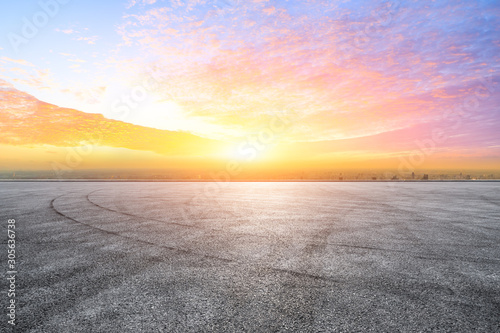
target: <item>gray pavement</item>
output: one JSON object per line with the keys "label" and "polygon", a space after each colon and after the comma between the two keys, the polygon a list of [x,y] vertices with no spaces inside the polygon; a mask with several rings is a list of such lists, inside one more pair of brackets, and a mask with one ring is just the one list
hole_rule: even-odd
{"label": "gray pavement", "polygon": [[15,332],[500,332],[500,182],[472,183],[186,183],[36,182],[0,182],[1,264],[2,273],[7,277],[7,219],[16,219],[16,327],[8,324],[7,308],[9,283],[6,278],[1,280],[0,304],[2,308],[0,332]]}

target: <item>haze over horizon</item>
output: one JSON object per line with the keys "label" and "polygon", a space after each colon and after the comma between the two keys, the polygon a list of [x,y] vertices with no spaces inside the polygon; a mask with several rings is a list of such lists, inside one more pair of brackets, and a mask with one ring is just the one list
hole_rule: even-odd
{"label": "haze over horizon", "polygon": [[251,168],[387,168],[408,171],[421,168],[478,169],[500,169],[499,63],[500,43],[500,5],[494,1],[338,1],[204,0],[170,1],[143,0],[95,2],[45,0],[1,4],[3,11],[10,14],[0,23],[0,152],[3,156],[0,169],[30,168],[51,169],[55,163],[72,169],[137,167],[156,168],[171,166],[187,168],[230,164],[230,169]]}

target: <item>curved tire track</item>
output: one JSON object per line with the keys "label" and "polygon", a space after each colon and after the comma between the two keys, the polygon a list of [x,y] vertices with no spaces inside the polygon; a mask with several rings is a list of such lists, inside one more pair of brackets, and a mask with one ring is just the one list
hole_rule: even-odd
{"label": "curved tire track", "polygon": [[[500,259],[475,257],[469,257],[449,255],[446,257],[431,255],[426,255],[419,252],[404,250],[383,248],[374,246],[357,245],[341,243],[334,243],[326,241],[314,242],[316,241],[304,241],[305,248],[312,247],[325,249],[327,246],[349,248],[364,250],[397,253],[402,253],[418,259],[448,261],[453,261],[458,260],[466,262],[475,262],[496,263],[500,262]],[[156,221],[156,222],[207,231],[226,232],[227,230],[216,228],[206,228],[196,225],[192,225],[155,219],[119,211],[105,207],[94,202],[89,198],[91,194],[103,190],[99,189],[86,194],[86,200],[93,205],[102,209],[127,216],[144,220]],[[265,236],[247,233],[242,233],[238,232],[235,237],[249,236],[269,240],[272,238],[273,243],[277,242],[284,246],[288,245],[285,241],[295,241],[294,237],[286,236],[278,236],[271,234]],[[174,247],[166,247],[164,248],[180,250],[188,253],[211,257],[211,256],[198,253],[191,250],[185,250]],[[241,261],[216,256],[212,257],[222,260],[227,260],[237,262]],[[430,244],[419,242],[413,242],[410,244],[423,246]],[[162,246],[155,243],[144,241],[145,243],[153,245]],[[395,206],[387,204],[383,205],[387,207],[396,208]],[[384,223],[381,225],[391,225],[397,222]],[[350,207],[346,210],[349,212],[355,209]],[[345,227],[340,229],[352,230],[352,228]],[[283,270],[275,267],[266,266],[273,269]],[[368,201],[374,200],[364,197],[362,198]],[[441,244],[444,245],[454,246],[457,244]],[[410,212],[409,210],[400,209],[401,211]],[[127,236],[122,236],[131,239],[135,239]],[[292,270],[287,270],[290,272],[296,272]],[[119,235],[117,232],[113,234]],[[338,231],[337,229],[332,231]],[[101,229],[96,227],[96,229]]]}
{"label": "curved tire track", "polygon": [[[115,232],[94,226],[77,220],[59,211],[54,205],[55,201],[63,196],[65,194],[58,196],[50,201],[50,208],[59,215],[78,224],[84,225],[94,230],[102,232],[110,235],[119,237],[138,243],[148,246],[151,246],[185,254],[190,254],[213,260],[217,260],[226,263],[248,264],[237,260],[211,255],[204,254],[189,250],[170,246],[162,245],[152,242],[128,236]],[[321,276],[309,273],[263,265],[251,264],[250,266],[263,268],[278,272],[289,274],[291,275],[305,277],[317,280],[323,280],[333,282],[341,282],[330,277]]]}

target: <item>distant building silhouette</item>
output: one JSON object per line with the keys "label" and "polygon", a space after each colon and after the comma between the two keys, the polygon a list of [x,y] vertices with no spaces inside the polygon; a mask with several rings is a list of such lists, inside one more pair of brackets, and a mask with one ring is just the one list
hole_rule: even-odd
{"label": "distant building silhouette", "polygon": [[428,180],[429,178],[428,174],[424,174],[422,179],[424,180]]}

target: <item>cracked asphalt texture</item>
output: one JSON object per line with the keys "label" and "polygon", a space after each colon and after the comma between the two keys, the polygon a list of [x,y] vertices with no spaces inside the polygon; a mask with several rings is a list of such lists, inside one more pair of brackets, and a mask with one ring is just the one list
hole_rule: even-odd
{"label": "cracked asphalt texture", "polygon": [[1,260],[4,276],[7,270],[7,219],[16,219],[16,250],[17,260],[16,299],[16,328],[7,323],[7,279],[1,279],[1,332],[355,332],[500,332],[500,182],[424,183],[306,183],[247,183],[45,182],[0,182]]}

